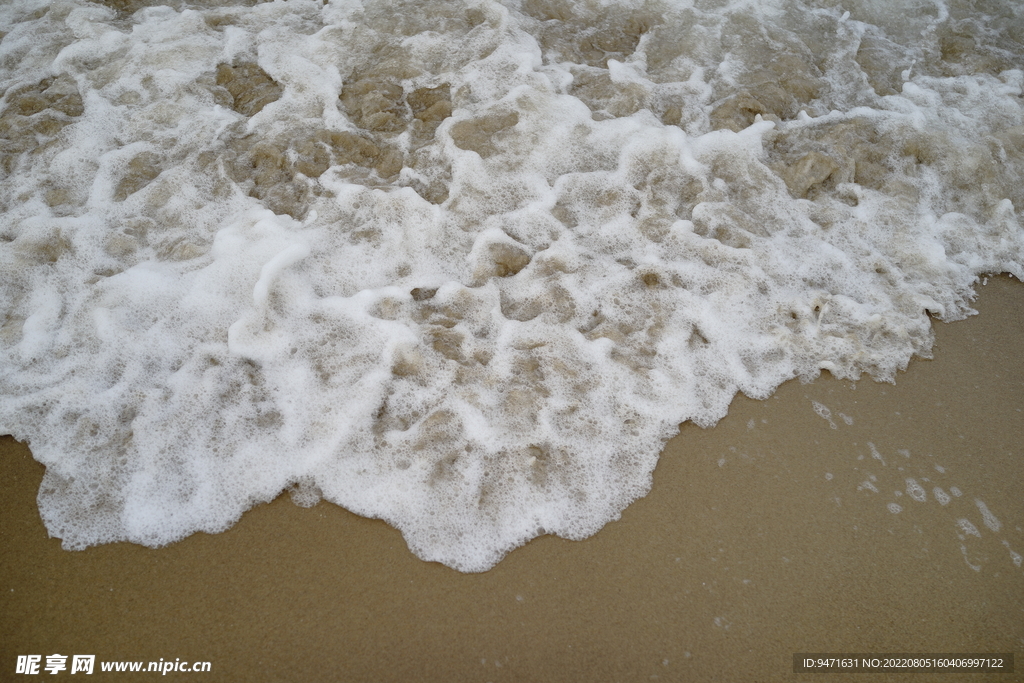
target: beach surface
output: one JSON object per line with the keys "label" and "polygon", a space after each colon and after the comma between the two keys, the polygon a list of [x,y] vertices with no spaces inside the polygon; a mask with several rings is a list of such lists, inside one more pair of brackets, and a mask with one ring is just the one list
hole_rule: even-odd
{"label": "beach surface", "polygon": [[[1004,653],[1024,650],[1024,503],[1024,285],[1003,275],[978,288],[977,316],[951,324],[935,323],[934,359],[914,361],[894,384],[837,381],[825,374],[813,383],[788,382],[764,402],[737,396],[726,418],[709,430],[686,423],[662,453],[651,492],[592,538],[578,543],[545,536],[515,550],[489,572],[466,575],[412,556],[398,531],[325,502],[304,510],[283,497],[247,512],[238,524],[220,535],[197,534],[159,550],[123,543],[67,552],[46,533],[34,500],[45,468],[9,436],[0,440],[0,680],[13,680],[18,655],[95,654],[97,679],[136,679],[157,674],[102,674],[100,661],[209,661],[209,673],[169,673],[167,677],[212,681],[724,681],[853,680],[850,674],[794,674],[793,653]],[[961,681],[966,674],[875,674],[870,680]],[[970,681],[1024,681],[1024,661],[1013,674],[970,674]]]}

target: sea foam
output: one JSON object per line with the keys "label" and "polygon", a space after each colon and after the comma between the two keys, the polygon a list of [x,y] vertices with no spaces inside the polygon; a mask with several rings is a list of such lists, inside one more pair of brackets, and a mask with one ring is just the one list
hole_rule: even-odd
{"label": "sea foam", "polygon": [[648,491],[660,448],[685,420],[709,427],[723,416],[736,392],[763,399],[788,378],[832,375],[887,380],[932,346],[931,316],[950,321],[967,316],[978,276],[997,271],[1024,277],[1024,98],[1024,10],[1018,2],[912,2],[648,2],[293,0],[246,5],[223,1],[148,6],[139,1],[15,0],[0,7],[0,131],[0,311],[0,430],[27,441],[46,470],[38,501],[47,529],[71,550],[123,539],[156,547],[200,531],[223,531],[250,507],[289,488],[300,505],[324,499],[397,526],[417,555],[466,571],[482,571],[539,533],[584,539]]}

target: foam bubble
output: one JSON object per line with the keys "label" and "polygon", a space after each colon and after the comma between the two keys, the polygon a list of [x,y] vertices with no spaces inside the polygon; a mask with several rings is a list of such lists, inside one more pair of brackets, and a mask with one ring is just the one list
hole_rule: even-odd
{"label": "foam bubble", "polygon": [[866,489],[871,491],[875,493],[879,492],[878,488],[869,480],[865,480],[858,486],[858,490]]}
{"label": "foam bubble", "polygon": [[963,533],[963,534],[973,536],[980,538],[981,534],[975,525],[966,518],[957,519],[957,525]]}
{"label": "foam bubble", "polygon": [[816,401],[812,401],[812,406],[816,414],[828,421],[831,428],[836,429],[838,428],[836,424],[832,419],[831,410],[822,404]]}
{"label": "foam bubble", "polygon": [[925,502],[927,498],[926,490],[913,478],[906,478],[906,493],[917,502]]}
{"label": "foam bubble", "polygon": [[976,499],[975,503],[982,515],[985,526],[994,532],[999,532],[1002,527],[1002,523],[992,514],[983,501]]}

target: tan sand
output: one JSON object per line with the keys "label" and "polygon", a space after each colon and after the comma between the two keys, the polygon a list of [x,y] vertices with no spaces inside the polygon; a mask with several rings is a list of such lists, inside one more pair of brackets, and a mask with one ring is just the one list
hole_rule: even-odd
{"label": "tan sand", "polygon": [[[96,654],[98,659],[211,661],[211,674],[169,674],[166,680],[241,681],[740,681],[827,680],[1024,681],[1024,660],[1013,674],[794,675],[791,660],[795,652],[1024,652],[1024,571],[1013,553],[1024,554],[1024,285],[1002,276],[982,288],[977,318],[936,328],[935,360],[914,362],[894,385],[821,379],[812,384],[788,383],[766,402],[737,397],[727,418],[711,430],[686,425],[664,451],[652,493],[587,542],[570,542],[546,536],[514,552],[489,573],[468,576],[414,558],[396,530],[327,504],[301,510],[284,498],[248,512],[234,528],[218,536],[197,535],[158,551],[122,543],[66,553],[41,525],[34,499],[44,469],[12,438],[0,439],[0,680],[34,680],[14,673],[17,654]],[[110,680],[151,680],[152,674],[109,674]],[[832,425],[815,411],[814,400],[829,409]]]}

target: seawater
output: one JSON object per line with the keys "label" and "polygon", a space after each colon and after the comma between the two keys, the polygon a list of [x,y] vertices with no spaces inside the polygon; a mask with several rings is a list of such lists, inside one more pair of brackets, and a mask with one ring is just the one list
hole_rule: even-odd
{"label": "seawater", "polygon": [[649,489],[659,450],[685,420],[711,427],[737,392],[764,399],[783,381],[820,374],[888,380],[932,346],[931,320],[966,317],[979,275],[1006,271],[1024,278],[1024,5],[1013,0],[703,0],[699,1],[557,0],[292,0],[267,3],[15,0],[0,5],[0,430],[27,441],[46,470],[38,501],[47,529],[69,549],[122,540],[158,547],[197,531],[221,532],[250,507],[289,489],[299,505],[327,500],[399,527],[416,555],[466,571],[485,571],[511,549],[542,533],[577,539],[593,534]]}

